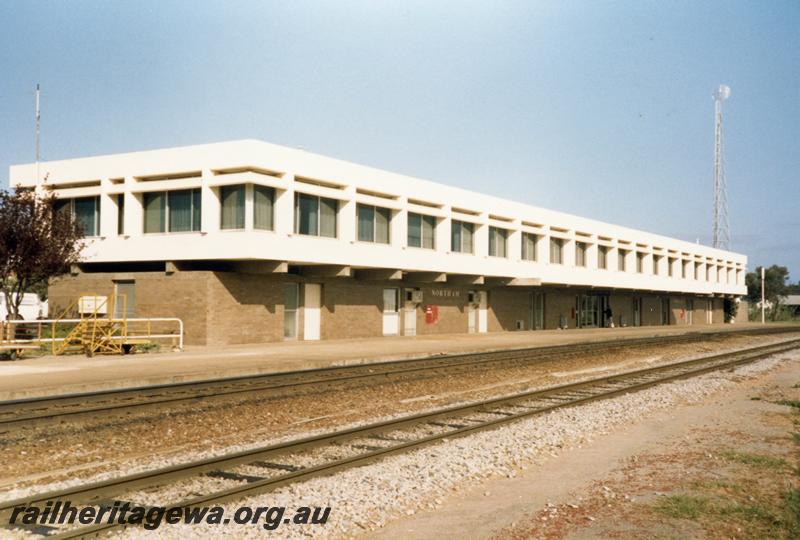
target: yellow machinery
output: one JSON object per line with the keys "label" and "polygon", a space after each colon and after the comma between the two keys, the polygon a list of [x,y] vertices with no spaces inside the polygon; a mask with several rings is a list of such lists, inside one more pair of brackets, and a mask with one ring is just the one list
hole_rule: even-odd
{"label": "yellow machinery", "polygon": [[[77,308],[79,320],[61,342],[52,341],[52,353],[57,355],[73,352],[82,352],[91,358],[95,353],[108,354],[126,354],[134,345],[149,343],[147,339],[131,339],[128,334],[127,299],[124,294],[118,296],[122,303],[122,309],[117,311],[121,314],[121,318],[113,318],[114,306],[109,304],[108,296],[90,295],[83,295],[63,312],[59,320],[63,320],[65,316]],[[53,322],[53,334],[57,323]]]}
{"label": "yellow machinery", "polygon": [[[0,321],[0,352],[8,351],[14,356],[26,349],[39,349],[46,345],[54,355],[69,353],[85,353],[88,357],[97,354],[127,354],[134,346],[149,344],[155,339],[171,339],[173,350],[183,350],[183,339],[184,329],[182,320],[174,317],[133,318],[128,316],[127,296],[121,293],[111,297],[92,294],[85,294],[72,303],[55,319],[38,319],[34,321],[18,320]],[[170,331],[165,330],[166,325],[175,325],[177,329]]]}

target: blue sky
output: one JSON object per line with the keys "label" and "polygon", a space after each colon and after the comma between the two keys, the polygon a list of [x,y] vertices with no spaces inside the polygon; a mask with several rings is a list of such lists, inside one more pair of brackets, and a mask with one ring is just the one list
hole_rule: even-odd
{"label": "blue sky", "polygon": [[775,263],[789,266],[793,283],[800,279],[800,1],[739,2],[549,2],[227,1],[48,2],[0,0],[0,144],[0,187],[8,184],[8,165],[34,161],[34,89],[37,82],[43,87],[42,156],[47,160],[245,138],[257,138],[415,176],[702,243],[710,243],[713,163],[713,89],[721,82],[732,87],[732,98],[725,103],[725,141],[732,248],[750,256],[750,266]]}

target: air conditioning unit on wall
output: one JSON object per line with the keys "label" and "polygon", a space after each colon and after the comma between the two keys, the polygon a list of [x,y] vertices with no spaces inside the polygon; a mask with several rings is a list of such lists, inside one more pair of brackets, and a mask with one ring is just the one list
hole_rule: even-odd
{"label": "air conditioning unit on wall", "polygon": [[408,302],[417,303],[417,304],[422,303],[423,299],[423,292],[418,289],[407,289],[406,292],[406,299]]}
{"label": "air conditioning unit on wall", "polygon": [[106,315],[108,312],[108,296],[80,296],[78,304],[78,312],[87,315]]}

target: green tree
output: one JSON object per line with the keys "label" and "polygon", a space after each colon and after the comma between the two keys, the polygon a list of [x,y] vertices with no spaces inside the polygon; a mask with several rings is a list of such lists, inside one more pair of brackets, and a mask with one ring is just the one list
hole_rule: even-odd
{"label": "green tree", "polygon": [[[789,277],[788,269],[784,266],[773,265],[765,269],[764,291],[765,295],[765,300],[772,305],[769,311],[771,320],[776,320],[781,309],[780,303],[788,293],[789,289],[788,281]],[[748,291],[747,298],[753,304],[760,302],[761,298],[761,267],[757,267],[755,271],[746,274],[745,280]]]}
{"label": "green tree", "polygon": [[0,289],[3,293],[10,318],[19,319],[19,308],[25,291],[41,291],[51,277],[64,273],[72,263],[78,262],[80,252],[83,246],[81,226],[69,214],[55,211],[54,206],[55,196],[51,194],[39,194],[29,189],[17,189],[13,192],[0,190]]}
{"label": "green tree", "polygon": [[733,322],[736,318],[738,311],[739,303],[733,299],[729,298],[725,298],[723,302],[723,309],[725,318],[725,322]]}

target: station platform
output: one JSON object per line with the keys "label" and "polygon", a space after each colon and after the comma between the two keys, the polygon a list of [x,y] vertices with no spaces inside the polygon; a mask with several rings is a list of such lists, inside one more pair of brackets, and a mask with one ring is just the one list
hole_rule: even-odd
{"label": "station platform", "polygon": [[[731,324],[702,326],[660,326],[509,332],[481,334],[452,334],[410,337],[389,337],[316,341],[296,341],[220,347],[187,347],[183,352],[166,352],[120,356],[48,356],[25,358],[13,361],[0,361],[0,401],[52,395],[250,375],[417,358],[429,356],[548,346],[697,333],[734,332],[766,327],[756,323]],[[800,324],[767,324],[766,328],[791,327],[800,332]]]}

